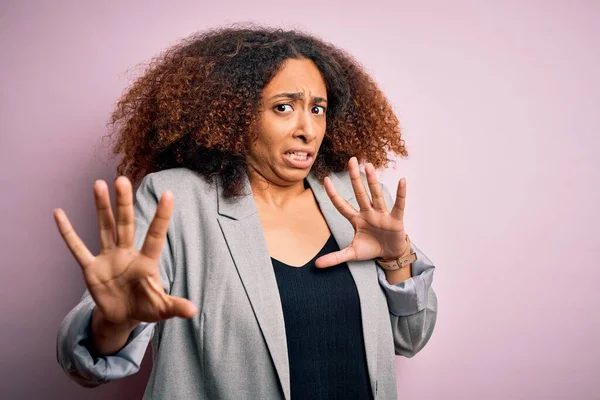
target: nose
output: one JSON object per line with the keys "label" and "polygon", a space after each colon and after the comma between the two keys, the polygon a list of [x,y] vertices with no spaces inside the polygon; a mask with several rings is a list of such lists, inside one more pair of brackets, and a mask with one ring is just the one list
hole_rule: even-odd
{"label": "nose", "polygon": [[316,137],[317,133],[317,128],[316,123],[313,119],[310,110],[298,113],[297,124],[296,128],[294,132],[294,137],[302,139],[304,142],[308,143],[312,141]]}

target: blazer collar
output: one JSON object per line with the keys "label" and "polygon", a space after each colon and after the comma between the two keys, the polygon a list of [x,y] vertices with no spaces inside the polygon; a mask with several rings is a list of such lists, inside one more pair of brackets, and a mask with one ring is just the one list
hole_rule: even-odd
{"label": "blazer collar", "polygon": [[[256,213],[257,211],[248,177],[246,174],[243,183],[243,187],[245,195],[241,197],[231,198],[224,197],[223,193],[222,178],[217,175],[217,200],[218,214],[224,216],[237,220],[240,220]],[[333,207],[323,185],[314,175],[312,170],[306,178],[320,206]],[[344,199],[349,200],[354,199],[354,193],[342,179],[348,176],[348,171],[328,174],[338,192]]]}
{"label": "blazer collar", "polygon": [[[223,197],[222,181],[219,176],[217,188],[219,223],[238,273],[243,284],[273,361],[286,400],[290,400],[290,386],[289,365],[284,318],[276,279],[248,179],[244,181],[245,196],[231,199]],[[363,261],[352,261],[347,263],[354,280],[359,295],[366,355],[373,397],[376,389],[377,363],[378,313],[374,312],[377,302],[375,294],[380,292],[376,267],[372,259]],[[341,215],[333,205],[320,181],[311,172],[307,179],[327,223],[341,250],[352,242],[354,235],[354,229],[347,219]],[[348,172],[331,173],[329,177],[340,195],[358,209],[348,177]]]}

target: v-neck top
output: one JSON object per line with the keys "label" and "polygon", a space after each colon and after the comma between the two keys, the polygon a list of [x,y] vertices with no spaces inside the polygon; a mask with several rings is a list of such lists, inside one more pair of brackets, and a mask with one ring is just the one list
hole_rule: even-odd
{"label": "v-neck top", "polygon": [[346,263],[327,268],[316,268],[315,263],[316,259],[325,254],[339,250],[338,244],[332,234],[322,248],[309,262],[300,267],[292,266],[271,257],[277,281],[283,310],[290,368],[291,399],[372,399],[365,353],[359,297],[353,278]]}

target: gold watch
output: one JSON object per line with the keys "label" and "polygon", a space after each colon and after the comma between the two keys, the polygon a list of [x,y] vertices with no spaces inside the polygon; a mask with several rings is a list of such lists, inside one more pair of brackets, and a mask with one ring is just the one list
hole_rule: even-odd
{"label": "gold watch", "polygon": [[[385,260],[382,258],[378,257],[375,259],[378,265],[385,270],[391,271],[398,270],[405,267],[409,265],[413,262],[417,260],[417,255],[414,251],[405,256],[396,259],[390,260]],[[408,246],[410,252],[410,240],[407,234],[406,239]]]}

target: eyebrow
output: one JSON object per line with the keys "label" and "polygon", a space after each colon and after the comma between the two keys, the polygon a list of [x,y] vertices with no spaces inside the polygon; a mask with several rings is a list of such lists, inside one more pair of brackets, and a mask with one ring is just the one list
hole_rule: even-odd
{"label": "eyebrow", "polygon": [[[304,98],[304,94],[300,92],[297,92],[293,93],[281,93],[271,97],[270,100],[273,100],[279,98],[286,98],[294,100],[303,100]],[[327,99],[326,99],[322,97],[314,96],[312,98],[313,102],[318,103],[323,103],[327,104]]]}

